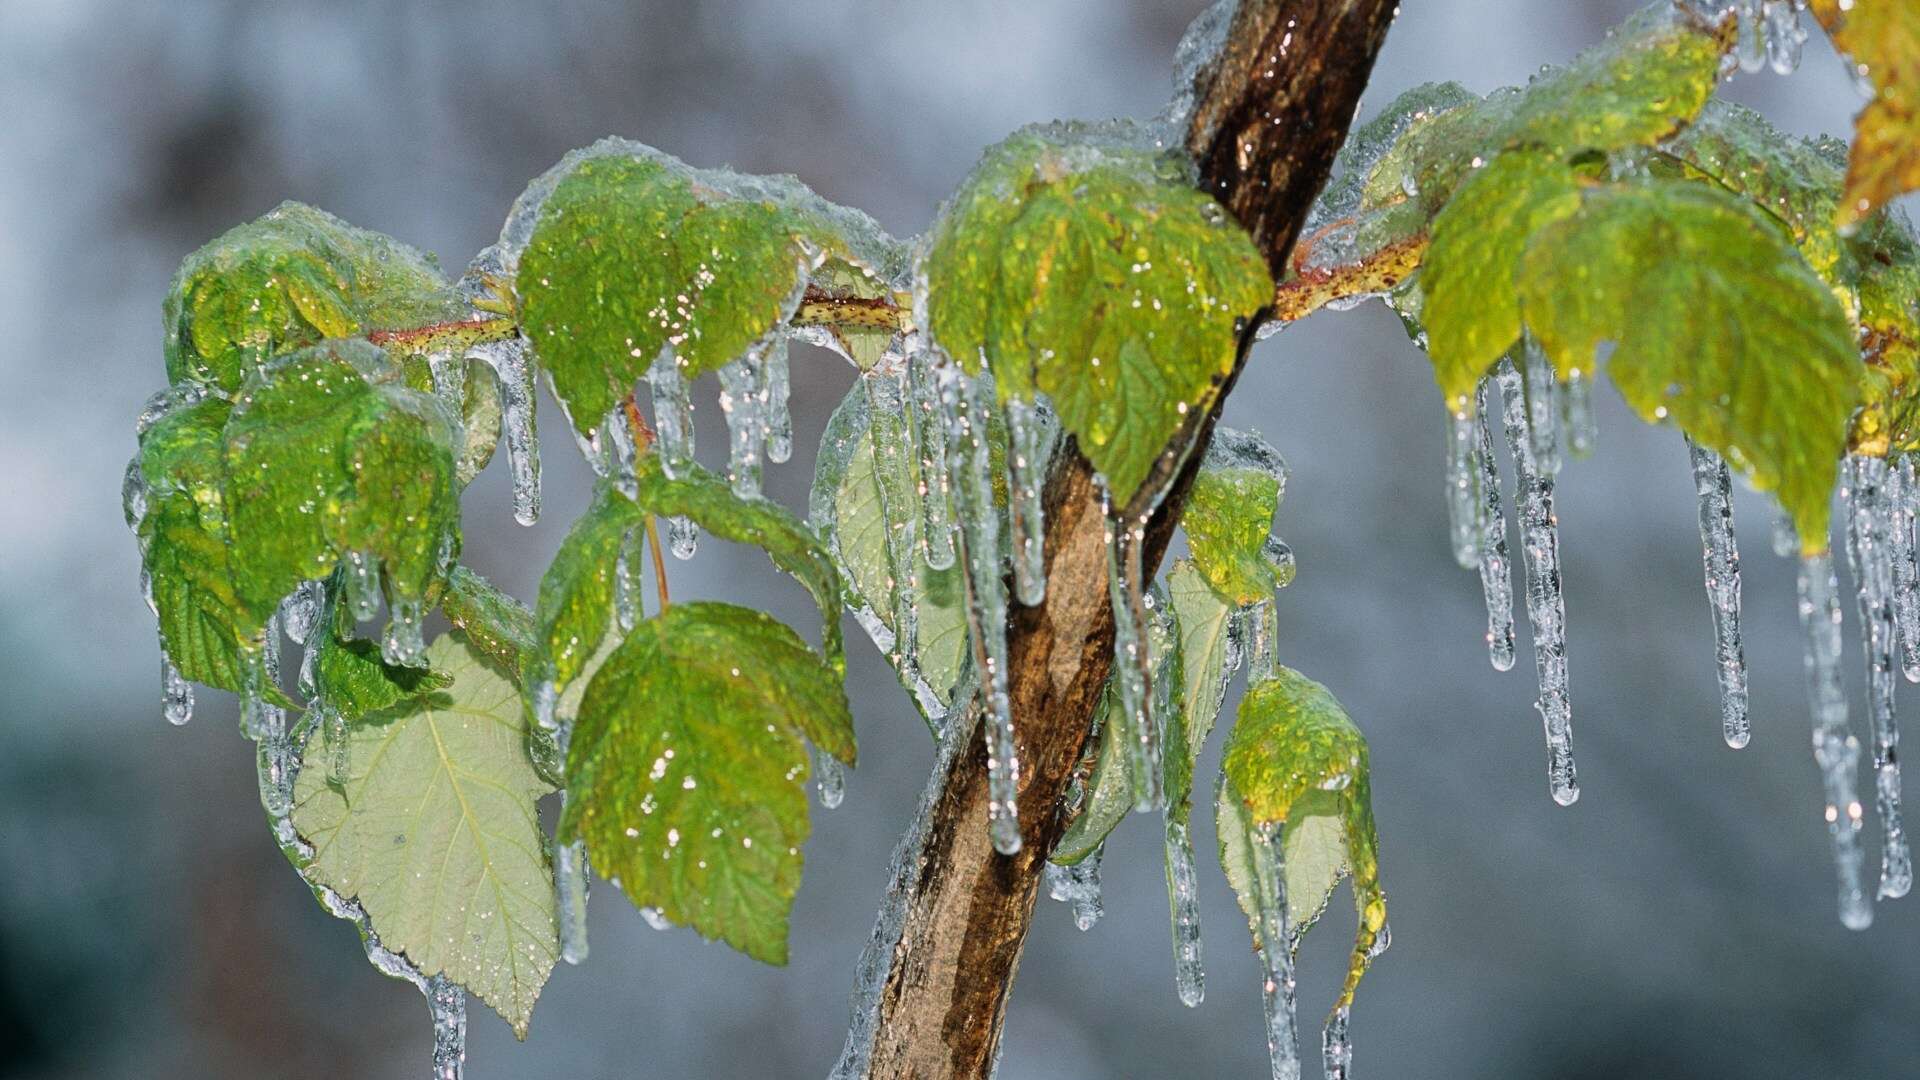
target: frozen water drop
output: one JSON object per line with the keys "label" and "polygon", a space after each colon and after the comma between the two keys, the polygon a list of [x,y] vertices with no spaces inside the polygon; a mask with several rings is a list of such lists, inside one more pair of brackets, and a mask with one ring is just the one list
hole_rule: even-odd
{"label": "frozen water drop", "polygon": [[169,657],[163,653],[161,678],[163,694],[163,715],[169,723],[179,727],[191,721],[194,708],[194,692],[192,686]]}
{"label": "frozen water drop", "polygon": [[760,493],[763,467],[762,460],[768,429],[765,397],[764,370],[759,351],[765,347],[763,342],[745,356],[722,366],[718,373],[721,389],[718,402],[729,431],[728,478],[734,495],[739,498],[757,498]]}
{"label": "frozen water drop", "polygon": [[766,415],[766,433],[765,456],[767,461],[777,464],[785,463],[790,459],[793,446],[793,428],[789,403],[791,388],[789,353],[789,336],[784,327],[773,332],[766,345],[762,358],[763,370],[763,391]]}
{"label": "frozen water drop", "polygon": [[1909,682],[1920,682],[1920,562],[1916,556],[1916,506],[1920,504],[1920,487],[1911,456],[1903,456],[1896,466],[1887,470],[1889,517],[1889,548],[1895,587],[1894,600],[1903,674]]}
{"label": "frozen water drop", "polygon": [[288,638],[297,644],[305,645],[318,622],[326,597],[326,588],[323,582],[310,580],[303,582],[283,600],[278,611],[283,627]]}
{"label": "frozen water drop", "polygon": [[812,750],[814,771],[819,802],[825,809],[834,809],[840,806],[845,796],[845,767],[839,760],[815,746]]}
{"label": "frozen water drop", "polygon": [[951,484],[947,464],[947,451],[934,353],[916,336],[909,341],[908,372],[915,445],[920,449],[920,491],[922,512],[921,535],[927,565],[934,569],[946,569],[954,565],[955,549],[951,511]]}
{"label": "frozen water drop", "polygon": [[422,628],[423,606],[420,601],[394,599],[389,605],[389,622],[382,639],[382,657],[388,664],[401,667],[419,667],[424,665],[425,645]]}
{"label": "frozen water drop", "polygon": [[1100,868],[1104,847],[1097,847],[1078,862],[1070,865],[1062,865],[1050,862],[1045,864],[1044,879],[1049,895],[1053,900],[1070,904],[1070,909],[1076,928],[1083,932],[1090,930],[1103,915]]}
{"label": "frozen water drop", "polygon": [[520,525],[530,526],[537,522],[541,504],[541,467],[536,429],[536,405],[534,391],[533,366],[529,363],[527,343],[522,337],[478,345],[467,354],[484,362],[494,371],[500,392],[502,433],[507,451],[515,518]]}
{"label": "frozen water drop", "polygon": [[1161,734],[1151,707],[1152,662],[1148,640],[1141,547],[1144,542],[1145,520],[1130,518],[1112,508],[1110,496],[1102,482],[1099,489],[1107,515],[1106,528],[1109,596],[1115,625],[1113,684],[1118,692],[1119,705],[1114,733],[1125,740],[1136,810],[1143,812],[1164,808]]}
{"label": "frozen water drop", "polygon": [[1287,919],[1287,903],[1280,823],[1257,823],[1249,819],[1245,821],[1253,871],[1255,918],[1259,928],[1259,947],[1268,1049],[1273,1080],[1299,1080],[1301,1069],[1295,1020],[1295,983],[1293,941]]}
{"label": "frozen water drop", "polygon": [[1449,415],[1446,485],[1453,553],[1457,563],[1464,568],[1473,569],[1478,563],[1482,529],[1480,518],[1479,469],[1476,462],[1476,421],[1471,408],[1463,405]]}

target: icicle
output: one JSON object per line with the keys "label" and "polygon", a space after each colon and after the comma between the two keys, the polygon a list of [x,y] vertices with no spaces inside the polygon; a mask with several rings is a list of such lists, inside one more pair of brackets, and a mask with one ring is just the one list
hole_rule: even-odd
{"label": "icicle", "polygon": [[1330,1015],[1323,1033],[1323,1069],[1326,1080],[1348,1080],[1352,1061],[1352,1047],[1350,1039],[1350,1005],[1341,1005]]}
{"label": "icicle", "polygon": [[326,596],[324,583],[319,581],[304,581],[283,600],[278,611],[285,632],[288,638],[297,644],[306,645],[313,628],[317,625]]}
{"label": "icicle", "polygon": [[1136,811],[1159,810],[1165,806],[1160,732],[1151,708],[1152,662],[1146,635],[1143,572],[1139,547],[1144,541],[1145,519],[1129,520],[1111,506],[1111,497],[1101,483],[1101,494],[1106,516],[1109,595],[1115,626],[1113,678],[1120,702],[1115,732],[1126,740]]}
{"label": "icicle", "polygon": [[533,370],[527,359],[527,343],[523,338],[515,337],[503,341],[489,342],[471,349],[468,355],[479,359],[493,369],[500,389],[502,413],[502,434],[506,444],[516,522],[530,527],[537,522],[541,503],[541,466],[536,432]]}
{"label": "icicle", "polygon": [[1182,1004],[1191,1008],[1202,1003],[1205,993],[1198,883],[1192,844],[1187,824],[1169,816],[1165,824],[1165,863],[1173,942],[1176,992]]}
{"label": "icicle", "polygon": [[1007,401],[1004,411],[1009,443],[1007,464],[1015,591],[1021,604],[1037,607],[1045,598],[1045,585],[1043,488],[1050,449],[1037,404],[1016,399]]}
{"label": "icicle", "polygon": [[1558,381],[1554,364],[1534,337],[1529,333],[1523,335],[1521,344],[1524,367],[1528,424],[1527,429],[1535,469],[1544,476],[1553,477],[1561,471],[1562,461],[1559,446],[1559,422],[1563,410],[1561,402],[1563,391]]}
{"label": "icicle", "polygon": [[323,741],[327,754],[329,780],[337,784],[344,784],[351,776],[351,743],[349,722],[345,715],[325,701],[314,702]]}
{"label": "icicle", "polygon": [[[953,478],[968,604],[969,635],[985,705],[992,843],[1000,854],[1014,854],[1021,847],[1017,800],[1020,769],[1007,684],[1007,601],[993,492],[993,467],[987,424],[995,397],[990,376],[969,377],[954,364],[948,362],[937,369],[950,472]],[[955,719],[966,710],[954,709]]]}
{"label": "icicle", "polygon": [[191,684],[183,675],[163,649],[162,660],[163,715],[169,723],[178,726],[188,723],[192,717],[194,706],[194,692]]}
{"label": "icicle", "polygon": [[1699,498],[1698,513],[1703,552],[1705,583],[1712,614],[1716,652],[1716,669],[1720,692],[1723,737],[1728,746],[1736,749],[1746,746],[1750,737],[1747,678],[1741,629],[1741,578],[1731,499],[1731,471],[1720,455],[1687,437],[1695,488]]}
{"label": "icicle", "polygon": [[650,366],[647,378],[652,394],[655,430],[658,437],[661,464],[667,476],[676,477],[694,461],[695,439],[691,396],[678,359],[671,346],[666,346]]}
{"label": "icicle", "polygon": [[459,1080],[463,1075],[466,1047],[467,1022],[465,989],[444,975],[435,975],[428,978],[425,990],[433,1022],[433,1080]]}
{"label": "icicle", "polygon": [[1511,568],[1506,525],[1501,503],[1500,485],[1489,422],[1494,387],[1493,380],[1482,378],[1477,395],[1477,427],[1483,531],[1480,547],[1479,569],[1487,613],[1487,640],[1491,665],[1498,671],[1510,670],[1515,661]]}
{"label": "icicle", "polygon": [[382,639],[382,657],[388,664],[403,667],[419,667],[424,665],[425,644],[422,629],[423,607],[419,600],[403,600],[395,598],[389,602],[389,622]]}
{"label": "icicle", "polygon": [[768,430],[765,402],[764,370],[759,354],[760,346],[755,346],[748,354],[721,367],[718,373],[721,389],[719,405],[729,431],[729,453],[728,476],[734,495],[739,498],[756,498],[760,495],[762,475],[762,457]]}
{"label": "icicle", "polygon": [[294,776],[298,767],[298,754],[289,736],[285,710],[267,697],[277,688],[280,669],[280,621],[275,617],[269,619],[264,634],[264,643],[252,658],[247,674],[247,690],[243,697],[241,719],[243,732],[258,744],[257,757],[258,780],[261,802],[271,819],[283,819],[291,809]]}
{"label": "icicle", "polygon": [[1104,845],[1096,848],[1074,865],[1062,865],[1049,862],[1045,864],[1044,879],[1049,895],[1055,901],[1069,903],[1076,928],[1083,932],[1090,930],[1103,915],[1102,897],[1099,871]]}
{"label": "icicle", "polygon": [[945,570],[954,564],[955,552],[950,505],[951,493],[948,473],[946,440],[941,430],[942,418],[939,387],[934,367],[935,355],[917,337],[909,340],[908,367],[915,444],[920,450],[920,492],[922,503],[922,544],[928,567]]}
{"label": "icicle", "polygon": [[1767,62],[1767,50],[1766,31],[1762,18],[1762,0],[1735,0],[1738,23],[1735,56],[1741,70],[1750,73],[1758,72]]}
{"label": "icicle", "polygon": [[1882,864],[1878,897],[1903,897],[1912,887],[1912,865],[1902,822],[1900,804],[1901,782],[1897,752],[1898,730],[1895,707],[1893,571],[1888,534],[1892,527],[1893,510],[1885,484],[1888,471],[1885,459],[1852,454],[1845,460],[1841,501],[1847,512],[1847,550],[1850,572],[1854,580],[1865,654],[1870,728],[1872,734],[1877,812],[1883,832]]}
{"label": "icicle", "polygon": [[692,559],[696,555],[699,532],[698,527],[689,517],[678,516],[665,518],[668,535],[668,546],[675,558],[683,561]]}
{"label": "icicle", "polygon": [[625,534],[616,562],[614,584],[614,607],[617,625],[623,633],[631,631],[640,620],[642,612],[642,584],[646,561],[646,529],[642,526],[631,529]]}
{"label": "icicle", "polygon": [[785,463],[790,459],[793,445],[792,419],[789,404],[791,385],[789,358],[789,334],[783,326],[775,330],[768,339],[762,356],[763,378],[762,386],[766,431],[765,456],[767,461],[777,464]]}
{"label": "icicle", "polygon": [[1872,908],[1861,882],[1863,856],[1858,841],[1863,811],[1855,789],[1860,745],[1848,727],[1848,710],[1840,667],[1842,644],[1838,585],[1829,551],[1801,557],[1798,579],[1799,611],[1806,641],[1805,668],[1813,718],[1813,746],[1826,794],[1825,817],[1828,823],[1838,878],[1841,923],[1851,929],[1865,929],[1872,923]]}
{"label": "icicle", "polygon": [[1561,401],[1563,410],[1562,421],[1567,441],[1567,449],[1573,456],[1583,458],[1591,454],[1597,438],[1597,425],[1592,406],[1592,381],[1585,369],[1571,369],[1562,388]]}
{"label": "icicle", "polygon": [[1259,950],[1262,963],[1262,985],[1271,1068],[1273,1080],[1298,1080],[1301,1071],[1295,1022],[1295,983],[1293,944],[1288,922],[1281,824],[1260,824],[1246,820],[1252,858],[1256,914],[1260,932]]}
{"label": "icicle", "polygon": [[638,498],[637,466],[639,451],[636,432],[627,413],[625,402],[619,402],[612,406],[587,438],[579,440],[583,454],[597,475],[610,481],[615,488],[630,499]]}
{"label": "icicle", "polygon": [[456,356],[452,351],[440,351],[427,355],[433,394],[449,405],[455,417],[462,415],[464,405],[466,366],[464,356]]}
{"label": "icicle", "polygon": [[1275,588],[1285,588],[1292,583],[1297,573],[1297,564],[1295,556],[1288,544],[1277,536],[1269,535],[1262,545],[1262,557],[1273,567],[1275,574]]}
{"label": "icicle", "polygon": [[1801,25],[1800,10],[1802,0],[1767,0],[1763,5],[1762,20],[1765,32],[1767,62],[1776,74],[1791,75],[1798,67],[1807,33]]}
{"label": "icicle", "polygon": [[578,965],[588,958],[589,951],[586,918],[590,871],[584,840],[576,840],[569,844],[555,845],[553,856],[561,954],[566,963]]}
{"label": "icicle", "polygon": [[372,619],[377,610],[379,599],[379,569],[377,560],[369,552],[348,552],[343,560],[345,596],[348,609],[355,621],[362,622]]}
{"label": "icicle", "polygon": [[1890,537],[1889,546],[1895,588],[1894,601],[1901,651],[1903,673],[1909,682],[1920,682],[1920,563],[1916,550],[1916,501],[1920,499],[1920,486],[1917,482],[1912,458],[1903,456],[1896,467],[1887,470]]}
{"label": "icicle", "polygon": [[1477,486],[1480,471],[1475,463],[1476,423],[1472,407],[1463,403],[1449,418],[1446,484],[1453,553],[1457,563],[1463,568],[1473,569],[1479,562],[1482,524],[1479,516],[1481,501]]}
{"label": "icicle", "polygon": [[841,805],[845,794],[845,769],[840,760],[814,746],[812,752],[814,773],[819,801],[825,809],[834,809]]}
{"label": "icicle", "polygon": [[1277,609],[1271,598],[1239,609],[1237,616],[1240,626],[1249,685],[1273,677],[1276,665],[1275,642],[1277,635]]}
{"label": "icicle", "polygon": [[883,521],[892,598],[893,662],[909,685],[919,674],[918,612],[915,600],[920,555],[918,532],[920,514],[914,505],[906,382],[906,358],[896,340],[875,365],[859,376],[869,407],[870,441],[873,452],[873,470]]}
{"label": "icicle", "polygon": [[1527,607],[1532,633],[1540,694],[1536,706],[1542,717],[1549,753],[1549,776],[1551,796],[1561,805],[1571,805],[1579,796],[1572,747],[1571,705],[1568,692],[1564,599],[1561,590],[1553,475],[1538,467],[1528,426],[1528,402],[1521,375],[1509,360],[1502,360],[1495,373],[1502,393],[1504,426],[1516,471],[1516,496],[1527,571]]}

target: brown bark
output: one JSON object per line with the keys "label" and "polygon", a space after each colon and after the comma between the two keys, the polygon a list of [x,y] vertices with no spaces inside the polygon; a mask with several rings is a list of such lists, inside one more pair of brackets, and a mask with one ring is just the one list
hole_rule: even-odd
{"label": "brown bark", "polygon": [[[858,1002],[846,1065],[870,1050],[866,1076],[891,1078],[986,1077],[992,1065],[1046,857],[1065,828],[1061,797],[1086,740],[1093,708],[1111,665],[1113,622],[1108,603],[1105,525],[1090,466],[1070,445],[1058,460],[1045,490],[1047,597],[1038,607],[1014,606],[1009,629],[1009,686],[1021,771],[1021,852],[1002,857],[989,844],[984,727],[975,723],[963,752],[942,754],[917,821],[903,843],[903,862],[862,966],[885,980],[870,1009]],[[1397,0],[1245,0],[1235,17],[1220,59],[1197,78],[1199,98],[1187,139],[1204,185],[1251,231],[1278,276],[1350,125]],[[1145,491],[1172,487],[1148,525],[1143,560],[1149,574],[1157,567],[1178,520],[1199,455],[1168,455]],[[1230,376],[1210,411],[1196,412],[1176,445],[1204,445],[1234,379]],[[1250,326],[1242,342],[1241,363],[1252,338]]]}

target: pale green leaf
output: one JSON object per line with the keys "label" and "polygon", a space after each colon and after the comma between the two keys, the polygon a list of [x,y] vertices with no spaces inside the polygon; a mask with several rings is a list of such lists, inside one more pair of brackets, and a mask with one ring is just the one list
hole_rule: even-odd
{"label": "pale green leaf", "polygon": [[[1340,880],[1348,874],[1344,821],[1332,793],[1312,792],[1299,803],[1282,834],[1289,931],[1298,936],[1318,922]],[[1215,824],[1222,866],[1258,946],[1260,933],[1247,828],[1239,800],[1232,794],[1223,772],[1216,785]]]}
{"label": "pale green leaf", "polygon": [[1263,554],[1283,491],[1284,464],[1275,450],[1257,435],[1217,426],[1200,469],[1195,476],[1181,523],[1191,546],[1193,565],[1223,601],[1238,608],[1270,598],[1280,583],[1275,566]]}

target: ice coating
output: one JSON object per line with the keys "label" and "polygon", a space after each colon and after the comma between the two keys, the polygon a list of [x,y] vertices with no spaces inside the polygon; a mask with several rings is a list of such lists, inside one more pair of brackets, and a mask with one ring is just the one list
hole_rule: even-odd
{"label": "ice coating", "polygon": [[935,371],[936,357],[919,334],[914,334],[908,341],[908,371],[914,443],[920,450],[921,539],[927,565],[936,570],[953,566],[955,560],[954,527],[951,515],[951,481],[948,473],[946,439],[943,432],[939,387]]}
{"label": "ice coating", "polygon": [[1872,904],[1862,884],[1863,856],[1858,837],[1864,813],[1856,791],[1859,745],[1850,728],[1841,668],[1842,639],[1838,584],[1829,551],[1801,557],[1798,576],[1799,613],[1805,639],[1805,669],[1813,722],[1813,752],[1821,772],[1826,800],[1824,814],[1830,833],[1838,882],[1840,918],[1846,928],[1860,930],[1872,925]]}
{"label": "ice coating", "polygon": [[459,1080],[463,1075],[467,1029],[465,989],[444,975],[436,975],[427,979],[425,991],[433,1024],[433,1080]]}
{"label": "ice coating", "polygon": [[646,530],[643,525],[628,530],[623,538],[615,566],[613,599],[616,624],[622,633],[631,631],[642,617],[643,578],[646,561]]}
{"label": "ice coating", "polygon": [[1070,865],[1047,862],[1044,869],[1044,883],[1051,899],[1069,904],[1076,927],[1083,932],[1090,930],[1103,914],[1100,878],[1100,865],[1104,849],[1103,845],[1090,853],[1078,862]]}
{"label": "ice coating", "polygon": [[1169,815],[1165,823],[1165,862],[1173,945],[1176,993],[1182,1005],[1195,1008],[1204,1001],[1205,987],[1197,869],[1188,825]]}
{"label": "ice coating", "polygon": [[1521,347],[1527,411],[1527,432],[1531,446],[1534,468],[1549,478],[1560,473],[1562,462],[1559,443],[1559,423],[1564,410],[1562,403],[1565,391],[1556,376],[1554,365],[1532,333],[1523,334]]}
{"label": "ice coating", "polygon": [[555,844],[553,851],[553,865],[559,929],[560,955],[568,964],[581,964],[589,955],[586,912],[591,873],[584,840],[577,840],[570,844]]}
{"label": "ice coating", "polygon": [[1162,809],[1166,803],[1162,772],[1162,738],[1151,704],[1153,666],[1147,633],[1147,614],[1141,549],[1145,541],[1146,517],[1134,518],[1114,509],[1103,482],[1100,486],[1105,510],[1109,597],[1115,623],[1113,682],[1118,698],[1114,734],[1125,741],[1136,810],[1143,812]]}
{"label": "ice coating", "polygon": [[1855,588],[1865,654],[1869,726],[1872,735],[1877,815],[1882,826],[1882,863],[1878,894],[1882,898],[1905,896],[1912,884],[1911,857],[1903,827],[1900,806],[1901,780],[1898,759],[1898,729],[1895,708],[1895,621],[1892,559],[1889,538],[1895,516],[1887,485],[1889,469],[1884,458],[1852,454],[1844,461],[1841,501],[1847,513],[1847,558]]}
{"label": "ice coating", "polygon": [[1199,14],[1187,27],[1177,45],[1173,57],[1172,96],[1158,123],[1164,131],[1161,137],[1174,146],[1184,145],[1185,137],[1197,100],[1197,81],[1206,69],[1214,63],[1225,43],[1239,0],[1217,0]]}
{"label": "ice coating", "polygon": [[353,619],[358,623],[371,620],[379,608],[379,567],[376,559],[368,552],[347,552],[342,561],[343,580],[346,604]]}
{"label": "ice coating", "polygon": [[1017,801],[1020,767],[1007,684],[1007,599],[993,490],[993,469],[987,423],[996,397],[990,376],[969,377],[950,361],[937,367],[950,477],[952,477],[968,605],[969,636],[986,708],[990,827],[996,851],[1012,855],[1021,847]]}
{"label": "ice coating", "polygon": [[1720,690],[1722,733],[1727,746],[1737,749],[1746,746],[1750,738],[1746,665],[1741,630],[1741,590],[1740,567],[1731,498],[1731,470],[1719,454],[1687,438],[1697,499],[1706,589],[1712,615],[1715,643],[1716,673]]}
{"label": "ice coating", "polygon": [[1920,496],[1912,457],[1904,456],[1887,471],[1887,500],[1890,509],[1889,546],[1895,588],[1894,599],[1903,673],[1909,682],[1920,682],[1920,563],[1916,557],[1916,506]]}
{"label": "ice coating", "polygon": [[1502,509],[1500,487],[1489,421],[1493,395],[1497,390],[1491,379],[1482,379],[1477,392],[1477,455],[1480,473],[1482,538],[1480,544],[1479,571],[1487,614],[1487,640],[1491,665],[1498,671],[1510,670],[1515,661],[1512,581],[1506,522]]}
{"label": "ice coating", "polygon": [[149,494],[149,489],[144,476],[139,457],[137,456],[128,463],[123,478],[122,494],[123,500],[123,516],[129,528],[137,533],[145,517]]}
{"label": "ice coating", "polygon": [[1273,677],[1276,665],[1275,642],[1277,635],[1277,607],[1270,598],[1240,609],[1235,615],[1240,628],[1239,643],[1244,656],[1232,656],[1231,660],[1243,659],[1247,669],[1248,685]]}
{"label": "ice coating", "polygon": [[382,639],[383,659],[390,665],[405,667],[416,667],[424,665],[425,645],[422,624],[424,610],[421,601],[393,599],[389,605],[389,622]]}
{"label": "ice coating", "polygon": [[1536,707],[1541,714],[1548,747],[1550,794],[1559,805],[1571,805],[1579,796],[1572,746],[1571,704],[1568,691],[1564,600],[1561,587],[1553,475],[1539,467],[1533,452],[1538,441],[1530,433],[1527,394],[1521,376],[1510,360],[1502,359],[1494,375],[1502,393],[1504,426],[1516,473],[1516,500],[1527,573],[1527,610],[1532,629],[1539,693]]}
{"label": "ice coating", "polygon": [[1350,1036],[1350,1005],[1340,1005],[1331,1014],[1324,1028],[1322,1045],[1323,1059],[1323,1070],[1326,1080],[1348,1080],[1352,1061],[1352,1048]]}
{"label": "ice coating", "polygon": [[1007,464],[1015,593],[1021,604],[1037,607],[1045,598],[1045,581],[1043,492],[1052,434],[1040,414],[1043,406],[1014,398],[1005,404],[1004,415],[1009,442]]}
{"label": "ice coating", "polygon": [[890,658],[905,680],[917,679],[919,667],[918,611],[914,601],[921,557],[918,536],[921,514],[913,501],[912,450],[907,398],[907,356],[896,341],[873,367],[859,377],[868,405],[874,476],[885,526],[885,547],[891,582],[894,648]]}
{"label": "ice coating", "polygon": [[500,391],[502,436],[506,445],[515,519],[522,525],[529,526],[537,523],[541,502],[541,466],[535,422],[534,380],[525,339],[517,337],[480,344],[469,350],[468,355],[484,363],[493,370]]}
{"label": "ice coating", "polygon": [[1771,548],[1776,556],[1784,558],[1794,558],[1799,552],[1799,541],[1791,515],[1781,509],[1774,517],[1771,534]]}
{"label": "ice coating", "polygon": [[317,626],[326,596],[325,584],[319,581],[304,581],[283,600],[278,611],[286,636],[296,644],[306,645],[313,629]]}

